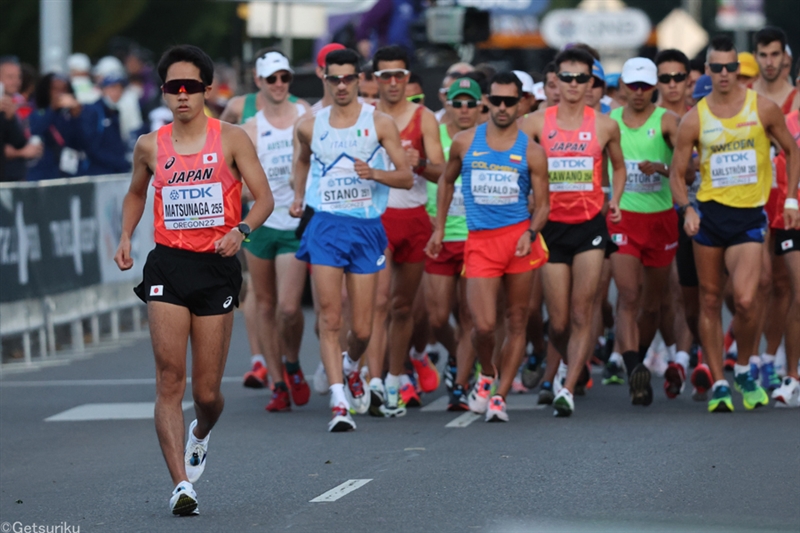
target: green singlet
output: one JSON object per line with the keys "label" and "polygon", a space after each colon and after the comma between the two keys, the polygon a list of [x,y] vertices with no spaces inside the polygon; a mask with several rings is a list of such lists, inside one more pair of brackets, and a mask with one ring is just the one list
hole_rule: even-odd
{"label": "green singlet", "polygon": [[[638,163],[642,161],[659,162],[669,166],[671,163],[673,151],[664,139],[661,124],[666,109],[657,106],[646,122],[637,129],[629,128],[622,119],[623,108],[617,108],[610,113],[610,117],[618,122],[621,132],[621,146],[626,166],[627,179],[620,206],[622,210],[640,213],[653,213],[665,211],[673,207],[672,197],[668,178],[659,174],[647,175],[639,170]],[[609,163],[609,177],[613,180],[613,172]]]}
{"label": "green singlet", "polygon": [[[446,221],[445,228],[445,233],[443,242],[458,242],[467,240],[468,232],[464,203],[464,198],[461,189],[461,177],[459,176],[455,183],[455,190]],[[428,200],[426,206],[426,210],[430,216],[435,217],[437,213],[437,192],[438,188],[437,184],[427,181]],[[449,135],[445,124],[440,124],[440,138],[446,162],[449,158],[449,152],[452,144],[452,140]]]}
{"label": "green singlet", "polygon": [[[249,93],[245,95],[242,113],[240,120],[240,124],[242,124],[257,113],[256,98],[258,93]],[[288,97],[289,102],[295,103],[299,99],[290,93]]]}

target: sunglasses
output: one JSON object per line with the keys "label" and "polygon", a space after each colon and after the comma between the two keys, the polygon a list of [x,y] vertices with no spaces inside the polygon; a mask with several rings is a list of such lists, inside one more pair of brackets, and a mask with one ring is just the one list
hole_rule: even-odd
{"label": "sunglasses", "polygon": [[374,72],[374,76],[378,78],[381,82],[391,82],[392,79],[401,80],[410,75],[410,71],[406,69],[395,69],[391,70],[382,70]]}
{"label": "sunglasses", "polygon": [[205,92],[206,86],[202,81],[191,79],[174,79],[176,80],[171,80],[164,83],[161,88],[163,93],[176,95],[180,93],[195,94]]}
{"label": "sunglasses", "polygon": [[660,83],[667,84],[674,80],[677,83],[681,83],[687,79],[687,73],[670,73],[668,74],[662,74],[658,76],[658,80]]}
{"label": "sunglasses", "polygon": [[625,84],[631,91],[636,92],[640,90],[643,91],[648,91],[654,88],[654,86],[643,82],[634,82],[632,83],[627,83]]}
{"label": "sunglasses", "polygon": [[276,83],[279,77],[282,83],[287,84],[291,83],[293,77],[291,73],[284,73],[279,76],[276,74],[271,75],[265,78],[263,78],[267,84],[271,85]]}
{"label": "sunglasses", "polygon": [[591,74],[581,73],[559,72],[557,75],[560,81],[570,84],[573,80],[579,84],[585,84],[589,82],[592,78]]}
{"label": "sunglasses", "polygon": [[493,106],[499,107],[501,104],[505,104],[506,109],[517,105],[520,100],[520,97],[490,95],[488,98],[489,103]]}
{"label": "sunglasses", "polygon": [[447,104],[451,105],[455,109],[459,109],[465,106],[468,108],[472,109],[477,107],[479,103],[477,100],[447,100]]}
{"label": "sunglasses", "polygon": [[358,74],[354,74],[342,75],[339,76],[326,74],[325,79],[329,84],[335,87],[343,83],[346,85],[350,85],[358,79]]}
{"label": "sunglasses", "polygon": [[424,101],[425,94],[418,94],[416,95],[412,95],[405,98],[409,101],[413,103],[418,104]]}
{"label": "sunglasses", "polygon": [[709,70],[713,73],[717,74],[722,72],[723,68],[727,70],[728,73],[735,73],[739,68],[740,64],[737,60],[736,62],[724,63],[708,63]]}

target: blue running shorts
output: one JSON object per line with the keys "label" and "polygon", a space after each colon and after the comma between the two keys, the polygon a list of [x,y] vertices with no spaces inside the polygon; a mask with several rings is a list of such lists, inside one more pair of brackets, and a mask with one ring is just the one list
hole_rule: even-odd
{"label": "blue running shorts", "polygon": [[368,219],[337,215],[317,211],[304,231],[296,257],[310,264],[342,268],[345,272],[359,274],[372,274],[385,268],[385,251],[388,241],[380,218]]}

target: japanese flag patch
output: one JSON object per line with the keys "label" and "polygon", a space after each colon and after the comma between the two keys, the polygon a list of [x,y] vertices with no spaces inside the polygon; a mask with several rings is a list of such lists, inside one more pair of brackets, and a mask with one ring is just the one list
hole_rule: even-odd
{"label": "japanese flag patch", "polygon": [[162,296],[164,291],[163,289],[163,285],[155,285],[151,286],[149,295],[152,296]]}
{"label": "japanese flag patch", "polygon": [[203,154],[203,164],[213,164],[218,162],[217,153],[211,153],[207,154]]}

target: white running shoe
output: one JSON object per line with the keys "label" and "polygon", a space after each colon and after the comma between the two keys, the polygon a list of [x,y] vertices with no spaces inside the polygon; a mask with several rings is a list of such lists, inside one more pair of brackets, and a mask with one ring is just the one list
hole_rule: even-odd
{"label": "white running shoe", "polygon": [[328,425],[328,432],[342,432],[354,430],[356,429],[356,425],[350,414],[349,410],[345,405],[341,403],[331,408],[332,414],[332,418]]}
{"label": "white running shoe", "polygon": [[318,394],[325,395],[329,394],[329,382],[325,370],[324,366],[322,362],[320,362],[314,374],[313,379],[313,385],[315,390]]}
{"label": "white running shoe", "polygon": [[198,507],[197,496],[191,483],[184,481],[176,486],[172,493],[169,503],[172,514],[182,516],[195,515],[199,514]]}
{"label": "white running shoe", "polygon": [[478,381],[469,393],[468,400],[468,404],[469,408],[473,413],[482,414],[486,413],[490,401],[492,385],[493,385],[495,379],[481,374]]}
{"label": "white running shoe", "polygon": [[384,417],[391,418],[401,417],[406,415],[407,411],[405,404],[401,401],[400,391],[398,387],[394,386],[385,385],[385,395],[383,403],[379,407],[379,411]]}
{"label": "white running shoe", "polygon": [[185,468],[188,479],[190,483],[194,483],[199,479],[203,472],[206,464],[206,458],[210,433],[203,442],[199,443],[194,442],[192,438],[194,430],[197,425],[196,419],[190,424],[189,431],[189,435],[185,450]]}
{"label": "white running shoe", "polygon": [[369,410],[370,404],[370,396],[367,390],[367,385],[360,372],[356,371],[344,376],[345,384],[344,390],[348,401],[352,410],[361,415],[365,414]]}
{"label": "white running shoe", "polygon": [[572,393],[566,388],[562,388],[556,396],[553,402],[554,412],[554,417],[569,417],[574,411],[574,401]]}
{"label": "white running shoe", "polygon": [[496,395],[491,397],[485,417],[485,422],[508,422],[509,419],[506,408],[506,403],[502,396]]}
{"label": "white running shoe", "polygon": [[565,382],[568,370],[568,366],[561,361],[555,377],[553,383],[553,392],[556,396],[563,387],[564,382]]}
{"label": "white running shoe", "polygon": [[781,386],[772,392],[772,398],[776,400],[775,407],[791,407],[795,408],[800,407],[800,382],[796,379],[792,377],[786,377],[781,381]]}

